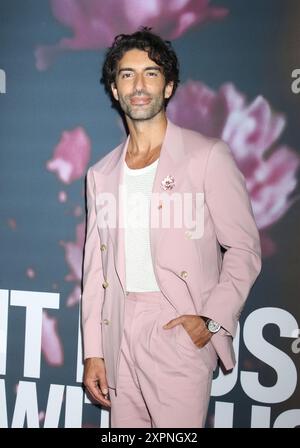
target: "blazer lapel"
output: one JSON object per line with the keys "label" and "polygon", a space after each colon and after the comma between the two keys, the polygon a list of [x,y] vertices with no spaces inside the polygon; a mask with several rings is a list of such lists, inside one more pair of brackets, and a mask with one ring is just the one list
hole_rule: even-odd
{"label": "blazer lapel", "polygon": [[[153,185],[152,192],[154,198],[160,194],[165,194],[170,195],[178,191],[180,175],[183,160],[185,156],[182,138],[181,129],[168,120],[168,122],[165,137],[162,146]],[[155,269],[156,261],[160,245],[160,239],[163,233],[159,227],[150,226],[150,244],[154,269]],[[156,200],[150,203],[150,217],[152,216],[154,222],[156,222],[155,217],[160,212],[159,204]],[[168,177],[166,176],[172,176],[174,179],[174,185],[171,189],[165,190],[162,186],[162,181]]]}
{"label": "blazer lapel", "polygon": [[114,208],[115,215],[107,227],[114,247],[114,260],[117,274],[124,291],[126,287],[125,274],[125,250],[124,231],[123,208],[122,192],[124,175],[124,169],[125,157],[130,137],[129,134],[127,138],[116,150],[118,154],[115,164],[114,164],[105,176],[105,183],[104,190],[112,195],[114,199],[115,209]]}

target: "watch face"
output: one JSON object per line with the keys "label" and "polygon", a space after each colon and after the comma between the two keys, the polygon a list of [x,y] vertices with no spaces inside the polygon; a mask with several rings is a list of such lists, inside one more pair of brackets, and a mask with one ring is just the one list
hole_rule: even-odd
{"label": "watch face", "polygon": [[220,325],[220,324],[212,320],[209,320],[207,327],[210,332],[214,333],[218,332],[221,326]]}

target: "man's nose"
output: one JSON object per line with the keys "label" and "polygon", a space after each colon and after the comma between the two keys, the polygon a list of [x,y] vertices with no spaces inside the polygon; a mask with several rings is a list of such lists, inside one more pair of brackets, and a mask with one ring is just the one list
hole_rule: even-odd
{"label": "man's nose", "polygon": [[144,78],[143,74],[136,74],[135,81],[135,85],[134,85],[136,90],[142,90],[144,87]]}

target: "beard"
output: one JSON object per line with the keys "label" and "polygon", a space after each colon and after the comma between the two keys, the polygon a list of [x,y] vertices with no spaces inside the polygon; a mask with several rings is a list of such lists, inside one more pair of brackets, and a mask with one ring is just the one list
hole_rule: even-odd
{"label": "beard", "polygon": [[[163,94],[152,97],[146,92],[142,91],[134,93],[130,95],[123,96],[119,96],[119,104],[123,112],[131,119],[135,121],[144,121],[149,120],[156,116],[160,112],[164,109],[165,105],[165,100]],[[130,101],[132,97],[137,97],[140,96],[145,96],[151,99],[150,103],[142,105],[134,105]]]}

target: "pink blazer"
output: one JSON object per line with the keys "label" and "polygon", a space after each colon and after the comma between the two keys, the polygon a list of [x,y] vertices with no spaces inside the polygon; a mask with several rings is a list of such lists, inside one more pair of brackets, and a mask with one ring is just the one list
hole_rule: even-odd
{"label": "pink blazer", "polygon": [[[154,227],[150,229],[150,244],[155,275],[162,293],[179,314],[194,314],[207,316],[220,323],[224,329],[213,336],[211,341],[225,368],[230,369],[236,365],[232,342],[236,332],[238,320],[250,290],[261,269],[261,251],[260,240],[243,174],[239,171],[228,147],[222,140],[206,137],[196,132],[179,127],[168,120],[167,128],[158,163],[152,193],[163,193],[161,182],[169,175],[174,177],[174,186],[164,193],[191,193],[194,201],[196,192],[202,197],[203,231],[196,238],[188,236],[187,227],[173,228]],[[124,307],[126,294],[125,275],[124,231],[120,218],[122,213],[122,202],[118,188],[123,182],[125,156],[130,136],[126,140],[87,170],[87,231],[84,258],[82,305],[82,320],[84,359],[91,357],[102,357],[105,361],[107,380],[110,387],[116,387],[120,351],[123,329]],[[117,222],[103,225],[103,205],[101,201],[106,193],[111,193],[116,200]],[[151,214],[162,208],[151,205]],[[221,253],[221,246],[227,250]]]}

